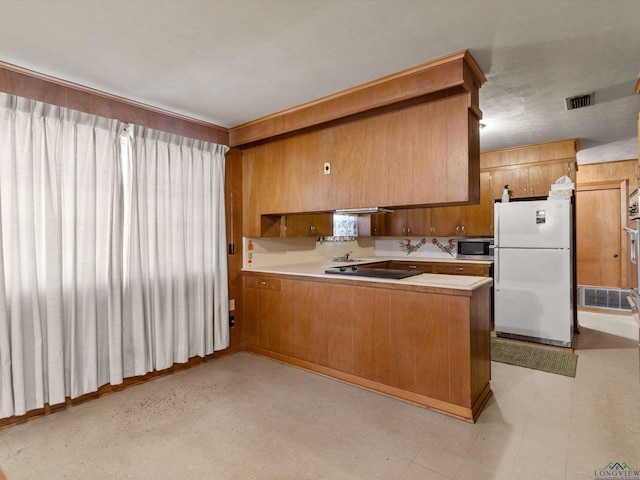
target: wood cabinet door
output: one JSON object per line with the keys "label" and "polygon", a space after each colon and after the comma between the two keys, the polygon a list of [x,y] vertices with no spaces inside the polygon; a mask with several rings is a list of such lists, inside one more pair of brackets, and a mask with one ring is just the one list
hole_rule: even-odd
{"label": "wood cabinet door", "polygon": [[386,186],[387,160],[385,144],[385,136],[380,133],[384,131],[385,115],[381,115],[338,125],[330,129],[333,148],[329,155],[331,166],[331,174],[322,176],[321,181],[327,185],[324,192],[324,196],[320,198],[323,210],[328,210],[346,208],[360,208],[388,204]]}
{"label": "wood cabinet door", "polygon": [[512,193],[512,198],[526,198],[529,194],[529,175],[528,168],[524,167],[525,168],[515,168],[493,171],[492,191],[493,191],[493,199],[501,199],[503,191],[504,185],[509,185],[509,189]]}
{"label": "wood cabinet door", "polygon": [[424,273],[433,273],[433,263],[426,262],[394,261],[388,261],[388,268],[392,269],[414,271],[418,271]]}
{"label": "wood cabinet door", "polygon": [[279,336],[280,328],[279,322],[282,316],[280,292],[281,288],[281,279],[266,277],[244,276],[243,303],[244,339],[247,344],[267,349],[272,348],[275,341],[273,336]]}
{"label": "wood cabinet door", "polygon": [[501,170],[502,174],[502,184],[499,195],[495,198],[501,198],[504,185],[509,185],[509,189],[512,193],[512,198],[525,198],[530,196],[529,179],[529,168],[513,168],[506,170]]}
{"label": "wood cabinet door", "polygon": [[458,262],[454,263],[449,263],[443,262],[441,263],[434,264],[434,273],[443,274],[458,275],[482,276],[486,277],[490,276],[491,270],[491,265],[481,264],[462,263]]}
{"label": "wood cabinet door", "polygon": [[295,297],[294,286],[295,282],[291,280],[278,279],[278,291],[271,291],[263,297],[259,299],[259,307],[262,311],[260,312],[267,324],[267,348],[272,351],[292,356],[295,354]]}
{"label": "wood cabinet door", "polygon": [[399,209],[385,215],[384,219],[385,223],[385,235],[390,236],[402,236],[406,235],[407,223],[407,211],[403,209]]}
{"label": "wood cabinet door", "polygon": [[548,193],[551,189],[551,184],[555,183],[560,177],[567,174],[567,163],[556,163],[547,165],[533,166],[529,166],[529,183],[530,185],[529,196],[548,196]]}
{"label": "wood cabinet door", "polygon": [[[446,401],[449,401],[449,360],[448,305],[446,296],[437,296],[426,293],[404,292],[394,292],[395,299],[393,317],[398,319],[391,330],[390,345],[390,385]],[[429,348],[423,348],[423,346],[428,344]]]}
{"label": "wood cabinet door", "polygon": [[494,202],[491,192],[491,176],[490,172],[482,172],[480,175],[480,204],[476,205],[462,206],[460,212],[460,223],[463,230],[463,235],[468,236],[490,236],[494,234],[493,226]]}
{"label": "wood cabinet door", "polygon": [[622,200],[621,187],[616,188],[615,184],[588,184],[579,186],[576,195],[576,231],[577,265],[577,284],[582,285],[617,288],[627,287],[623,285],[622,264],[622,239],[626,239],[626,235],[621,238],[622,230],[622,215],[626,216],[626,212],[621,212],[621,206],[626,199],[626,191]]}
{"label": "wood cabinet door", "polygon": [[325,305],[330,301],[327,296],[328,290],[320,283],[314,282],[296,281],[294,287],[296,302],[295,329],[295,357],[304,360],[324,366],[328,366],[329,354],[328,327],[330,322],[338,320],[327,318]]}
{"label": "wood cabinet door", "polygon": [[333,215],[329,213],[324,214],[310,214],[288,215],[285,218],[286,225],[285,230],[285,237],[331,236],[333,233]]}
{"label": "wood cabinet door", "polygon": [[432,222],[432,209],[427,208],[406,209],[406,217],[407,231],[404,235],[413,236],[429,236]]}
{"label": "wood cabinet door", "polygon": [[245,288],[243,289],[242,308],[242,319],[243,323],[242,328],[244,342],[248,345],[257,346],[257,337],[258,305],[257,290],[254,288],[248,288],[246,285],[246,281],[247,277],[245,277]]}
{"label": "wood cabinet door", "polygon": [[432,222],[431,235],[436,237],[449,236],[457,236],[462,235],[460,222],[460,218],[461,207],[456,206],[454,207],[439,207],[431,209],[432,217]]}
{"label": "wood cabinet door", "polygon": [[431,227],[431,208],[416,208],[414,209],[399,209],[385,215],[385,235],[390,236],[429,236]]}
{"label": "wood cabinet door", "polygon": [[378,214],[373,214],[366,216],[358,216],[358,230],[359,236],[362,228],[362,235],[379,236],[383,236],[388,235],[386,228],[386,216],[389,214],[382,213]]}

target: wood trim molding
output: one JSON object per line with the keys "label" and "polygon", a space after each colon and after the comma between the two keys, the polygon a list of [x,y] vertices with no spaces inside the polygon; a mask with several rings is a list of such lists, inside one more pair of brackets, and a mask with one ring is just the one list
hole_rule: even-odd
{"label": "wood trim molding", "polygon": [[[626,186],[627,179],[621,180],[618,179],[614,180],[584,183],[576,185],[576,192],[583,191],[605,190],[610,189],[622,189],[622,185]],[[626,226],[626,219],[624,223]],[[626,206],[624,210],[626,211]]]}
{"label": "wood trim molding", "polygon": [[223,127],[111,94],[53,77],[0,61],[0,91],[96,115],[119,120],[126,123],[132,123],[187,137],[220,144],[229,145],[229,130]]}
{"label": "wood trim molding", "polygon": [[561,144],[569,141],[574,142],[575,152],[579,152],[579,140],[576,138],[567,139],[556,141],[545,142],[534,144],[525,145],[494,150],[488,151],[483,151],[482,154],[488,154],[496,152],[505,152],[509,151],[522,150],[541,146],[557,144]]}
{"label": "wood trim molding", "polygon": [[[468,288],[457,286],[452,288],[410,284],[385,282],[367,281],[365,276],[360,279],[355,279],[351,278],[346,282],[350,285],[373,288],[385,290],[396,290],[447,295],[459,297],[471,297],[475,290],[482,289],[493,282],[485,276],[477,276],[477,282]],[[320,283],[344,285],[346,281],[342,278],[328,278],[325,276],[317,276],[294,274],[261,272],[255,271],[242,271],[243,278],[249,278],[254,277],[293,280],[300,280],[302,276],[304,281]],[[333,275],[330,277],[340,277],[340,275]]]}
{"label": "wood trim molding", "polygon": [[[230,129],[230,143],[232,147],[242,146],[336,120],[353,115],[399,103],[408,101],[427,95],[461,86],[470,94],[470,109],[473,102],[473,92],[486,82],[486,78],[469,52],[466,50],[347,89],[234,127]],[[478,115],[479,109],[475,108],[474,113]]]}
{"label": "wood trim molding", "polygon": [[532,167],[546,165],[551,165],[561,163],[576,163],[576,157],[568,157],[561,159],[554,159],[536,162],[525,163],[505,165],[489,167],[481,167],[480,172],[490,172],[498,170],[512,170],[516,169]]}

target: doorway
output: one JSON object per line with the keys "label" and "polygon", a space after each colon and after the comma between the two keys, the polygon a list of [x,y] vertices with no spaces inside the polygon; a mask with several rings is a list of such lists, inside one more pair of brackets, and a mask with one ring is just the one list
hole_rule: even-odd
{"label": "doorway", "polygon": [[609,182],[597,182],[578,185],[576,192],[576,238],[577,260],[577,285],[629,289],[627,272],[628,266],[626,259],[628,255],[627,235],[622,230],[626,223],[626,207],[628,191],[627,180]]}

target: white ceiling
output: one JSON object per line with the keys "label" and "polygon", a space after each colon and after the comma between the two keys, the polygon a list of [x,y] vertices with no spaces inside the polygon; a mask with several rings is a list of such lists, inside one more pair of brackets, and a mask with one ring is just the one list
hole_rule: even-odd
{"label": "white ceiling", "polygon": [[[480,103],[486,125],[481,134],[481,151],[578,137],[580,142],[579,163],[585,163],[638,158],[637,124],[640,96],[633,91],[640,71],[640,0],[0,0],[0,60],[5,62],[224,126],[229,127],[468,48],[489,80],[481,90]],[[566,112],[564,97],[595,92],[595,106]]]}

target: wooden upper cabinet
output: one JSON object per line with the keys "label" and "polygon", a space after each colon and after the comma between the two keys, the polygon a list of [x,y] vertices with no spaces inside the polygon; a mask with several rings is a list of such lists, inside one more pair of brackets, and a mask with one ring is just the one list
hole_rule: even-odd
{"label": "wooden upper cabinet", "polygon": [[512,198],[547,197],[551,184],[564,175],[568,176],[575,181],[577,165],[576,156],[578,149],[578,143],[576,139],[560,141],[482,153],[480,156],[481,172],[490,172],[492,177],[492,198],[497,199],[501,198],[504,185],[509,185],[509,189],[512,193]]}
{"label": "wooden upper cabinet", "polygon": [[[260,236],[262,215],[273,216],[304,212],[324,212],[347,208],[382,207],[402,208],[438,204],[472,204],[478,202],[480,169],[478,124],[481,114],[478,105],[478,89],[486,80],[467,51],[366,84],[362,86],[234,128],[231,132],[231,144],[243,148],[243,204],[244,212],[243,235]],[[330,173],[325,175],[325,164],[329,164]]]}
{"label": "wooden upper cabinet", "polygon": [[530,166],[528,169],[530,196],[548,196],[548,193],[551,189],[551,185],[563,176],[569,174],[568,165],[565,161],[560,163],[550,163],[546,165],[534,166]]}
{"label": "wooden upper cabinet", "polygon": [[459,236],[464,235],[460,222],[460,211],[461,207],[456,206],[452,207],[439,207],[431,209],[432,211],[432,224],[430,234],[432,236],[438,237],[447,236]]}
{"label": "wooden upper cabinet", "polygon": [[417,208],[413,209],[401,209],[385,214],[385,228],[384,235],[389,236],[428,236],[431,228],[431,209],[425,208]]}
{"label": "wooden upper cabinet", "polygon": [[333,235],[333,215],[329,213],[324,214],[303,214],[289,215],[285,216],[284,237],[329,236]]}
{"label": "wooden upper cabinet", "polygon": [[505,170],[497,170],[493,172],[494,183],[493,184],[493,198],[497,199],[501,198],[505,184],[506,186],[507,184],[511,193],[511,198],[522,198],[530,196],[529,179],[528,169],[524,166],[519,168],[513,168]]}
{"label": "wooden upper cabinet", "polygon": [[511,167],[507,169],[496,169],[491,172],[493,177],[492,194],[494,199],[500,199],[502,195],[504,186],[508,184],[510,193],[512,198],[546,197],[551,188],[551,184],[555,183],[558,179],[564,175],[570,176],[575,182],[575,169],[572,163],[568,162],[545,162],[545,163],[531,166]]}
{"label": "wooden upper cabinet", "polygon": [[463,229],[463,235],[468,236],[490,236],[494,235],[494,224],[493,219],[494,201],[491,190],[492,184],[491,172],[482,172],[480,175],[480,204],[465,206],[460,208],[460,224]]}

